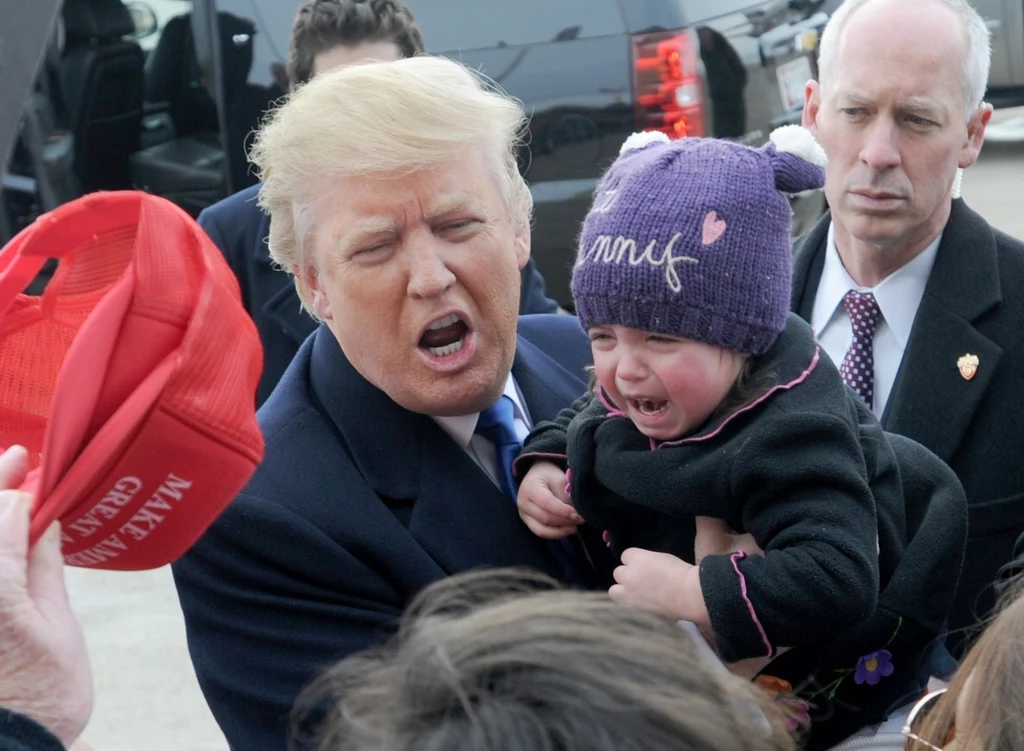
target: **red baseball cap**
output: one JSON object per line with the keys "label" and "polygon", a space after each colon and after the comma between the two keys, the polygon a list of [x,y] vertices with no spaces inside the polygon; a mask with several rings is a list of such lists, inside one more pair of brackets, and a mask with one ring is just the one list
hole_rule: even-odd
{"label": "red baseball cap", "polygon": [[[41,217],[0,250],[0,448],[20,443],[30,451],[35,467],[22,489],[35,493],[30,532],[32,545],[56,519],[62,523],[64,556],[68,565],[119,570],[139,570],[163,566],[184,554],[246,483],[263,456],[263,441],[255,417],[255,392],[262,365],[262,348],[254,325],[241,304],[238,284],[218,249],[189,215],[165,199],[135,191],[90,193]],[[41,297],[21,294],[49,257],[61,260]]]}

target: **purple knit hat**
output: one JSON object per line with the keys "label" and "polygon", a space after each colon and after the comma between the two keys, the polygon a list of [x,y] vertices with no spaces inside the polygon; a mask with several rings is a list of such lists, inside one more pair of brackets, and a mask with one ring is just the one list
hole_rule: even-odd
{"label": "purple knit hat", "polygon": [[799,126],[786,126],[773,132],[769,144],[759,150],[718,139],[690,138],[670,142],[660,133],[634,134],[597,186],[594,203],[584,222],[571,284],[577,313],[583,328],[613,324],[686,338],[758,356],[768,350],[785,327],[791,297],[791,209],[784,194],[820,188],[824,181],[824,153],[809,131]]}

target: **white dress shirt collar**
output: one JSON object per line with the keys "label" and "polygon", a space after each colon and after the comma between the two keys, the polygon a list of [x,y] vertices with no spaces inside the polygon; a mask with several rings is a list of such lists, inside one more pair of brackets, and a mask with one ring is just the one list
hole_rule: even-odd
{"label": "white dress shirt collar", "polygon": [[847,292],[854,290],[873,293],[878,303],[882,317],[890,328],[901,349],[905,349],[942,238],[941,234],[912,260],[888,276],[873,288],[863,287],[855,282],[842,264],[835,241],[834,224],[829,224],[825,260],[813,310],[811,324],[815,331],[822,332],[841,305]]}
{"label": "white dress shirt collar", "polygon": [[[470,444],[475,434],[476,427],[479,417],[479,413],[472,413],[468,415],[441,417],[433,418],[456,442],[463,450],[470,451]],[[505,385],[504,394],[510,398],[515,408],[514,418],[521,438],[525,437],[518,425],[521,423],[528,429],[532,426],[515,382],[510,372]]]}

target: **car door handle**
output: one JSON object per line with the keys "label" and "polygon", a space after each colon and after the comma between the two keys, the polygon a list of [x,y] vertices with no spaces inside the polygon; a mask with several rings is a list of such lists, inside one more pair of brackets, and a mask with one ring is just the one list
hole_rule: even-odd
{"label": "car door handle", "polygon": [[997,30],[1001,28],[1003,24],[1003,21],[999,19],[986,19],[985,22],[986,26],[991,30]]}

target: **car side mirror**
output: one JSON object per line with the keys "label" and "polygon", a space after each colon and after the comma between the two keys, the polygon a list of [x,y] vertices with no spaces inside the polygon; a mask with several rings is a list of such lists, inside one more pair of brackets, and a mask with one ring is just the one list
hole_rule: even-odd
{"label": "car side mirror", "polygon": [[144,2],[133,1],[124,4],[130,13],[135,27],[134,37],[140,40],[151,36],[155,34],[160,30],[155,12],[150,5]]}

